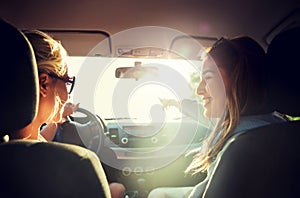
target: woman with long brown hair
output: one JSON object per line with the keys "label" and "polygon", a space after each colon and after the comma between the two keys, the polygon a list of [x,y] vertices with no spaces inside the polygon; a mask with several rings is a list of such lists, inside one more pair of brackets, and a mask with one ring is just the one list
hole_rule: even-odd
{"label": "woman with long brown hair", "polygon": [[202,197],[212,172],[216,165],[216,159],[222,155],[225,145],[232,136],[237,135],[248,130],[272,123],[284,121],[284,117],[277,113],[273,113],[267,104],[268,99],[266,73],[266,57],[264,49],[252,38],[245,36],[241,36],[230,39],[220,38],[212,47],[207,54],[202,71],[202,77],[197,90],[197,94],[202,97],[204,110],[204,115],[214,121],[214,125],[212,130],[204,140],[201,147],[196,150],[193,160],[186,170],[187,173],[207,172],[207,176],[203,181],[194,187],[176,188],[161,188],[153,190],[148,197]]}

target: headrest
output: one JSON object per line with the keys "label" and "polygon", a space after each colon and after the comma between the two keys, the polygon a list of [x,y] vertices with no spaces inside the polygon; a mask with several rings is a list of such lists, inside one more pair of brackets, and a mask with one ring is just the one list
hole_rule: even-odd
{"label": "headrest", "polygon": [[1,59],[0,64],[1,65],[0,82],[1,97],[0,98],[0,135],[4,135],[24,127],[32,121],[36,115],[39,96],[38,91],[38,78],[37,67],[32,47],[24,35],[17,29],[8,23],[0,19],[0,41],[1,45],[0,50],[0,55]]}
{"label": "headrest", "polygon": [[275,110],[293,116],[300,116],[300,74],[299,70],[300,66],[300,26],[292,29],[287,30],[279,34],[273,39],[268,48],[267,53],[268,58],[269,62],[269,76],[270,88],[271,104]]}

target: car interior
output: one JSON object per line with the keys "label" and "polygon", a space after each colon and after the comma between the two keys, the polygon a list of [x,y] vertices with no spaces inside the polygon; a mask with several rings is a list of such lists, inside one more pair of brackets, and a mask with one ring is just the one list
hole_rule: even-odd
{"label": "car interior", "polygon": [[[190,154],[194,149],[201,148],[202,142],[212,129],[213,121],[203,116],[203,105],[193,105],[193,112],[184,112],[183,106],[184,101],[204,101],[195,93],[200,80],[203,63],[202,55],[217,41],[222,37],[229,38],[241,35],[250,36],[260,43],[267,55],[269,102],[272,110],[288,115],[291,121],[260,127],[230,138],[224,153],[217,160],[217,165],[202,197],[300,197],[299,147],[300,127],[299,119],[300,113],[299,66],[300,22],[300,1],[296,0],[283,1],[231,0],[224,2],[196,0],[165,1],[151,0],[110,1],[102,0],[81,1],[77,0],[29,1],[4,0],[0,2],[2,75],[0,79],[1,93],[0,134],[3,140],[0,144],[1,167],[0,197],[110,197],[108,183],[115,182],[123,184],[126,189],[124,198],[146,198],[153,189],[161,187],[177,187],[194,186],[206,178],[206,173],[186,174],[185,170],[194,157]],[[69,100],[80,105],[77,111],[69,117],[69,121],[62,124],[53,141],[45,143],[34,141],[8,141],[6,134],[24,127],[30,123],[36,115],[38,106],[38,89],[37,68],[31,46],[21,31],[37,29],[47,33],[62,43],[68,53],[67,62],[71,76],[76,76],[76,84]],[[164,106],[164,100],[173,101],[180,101],[179,106]]]}

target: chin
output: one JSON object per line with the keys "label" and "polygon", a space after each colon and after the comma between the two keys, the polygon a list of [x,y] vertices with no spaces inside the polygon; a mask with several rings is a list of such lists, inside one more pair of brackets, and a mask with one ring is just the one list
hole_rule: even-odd
{"label": "chin", "polygon": [[60,113],[56,114],[56,116],[51,120],[54,122],[60,122],[62,119],[62,117]]}
{"label": "chin", "polygon": [[211,111],[206,109],[205,108],[204,115],[205,117],[210,118],[212,117]]}
{"label": "chin", "polygon": [[204,112],[204,116],[208,118],[221,118],[221,113],[217,112],[213,112],[209,110],[205,110]]}

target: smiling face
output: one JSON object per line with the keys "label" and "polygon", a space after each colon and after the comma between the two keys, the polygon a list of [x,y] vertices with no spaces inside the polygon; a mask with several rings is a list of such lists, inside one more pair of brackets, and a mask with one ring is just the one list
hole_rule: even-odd
{"label": "smiling face", "polygon": [[203,68],[202,77],[197,89],[197,94],[202,97],[203,101],[204,111],[204,115],[209,118],[218,118],[224,115],[225,110],[226,106],[226,87],[228,87],[228,78],[226,73],[224,69],[220,68],[217,67],[214,62],[211,58],[208,58],[205,62]]}

